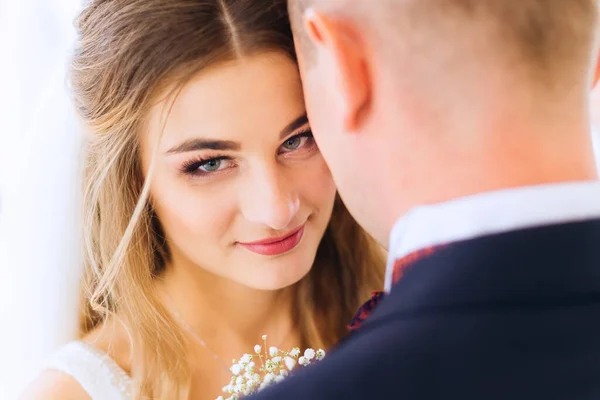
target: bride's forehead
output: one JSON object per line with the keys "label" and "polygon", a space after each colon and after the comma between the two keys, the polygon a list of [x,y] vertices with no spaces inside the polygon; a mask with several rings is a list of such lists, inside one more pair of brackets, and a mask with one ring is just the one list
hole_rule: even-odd
{"label": "bride's forehead", "polygon": [[218,65],[201,73],[185,85],[175,98],[158,104],[151,110],[148,129],[155,135],[163,127],[163,141],[175,141],[189,139],[193,137],[208,137],[216,139],[242,141],[258,137],[277,135],[294,120],[304,114],[304,100],[296,65],[289,58],[276,55],[265,55],[247,61]]}
{"label": "bride's forehead", "polygon": [[184,113],[190,111],[201,112],[206,109],[206,115],[211,115],[216,111],[222,111],[230,113],[243,113],[247,110],[255,111],[268,105],[271,110],[280,103],[296,102],[302,98],[302,88],[299,74],[295,63],[287,57],[278,53],[265,53],[245,59],[215,65],[200,72],[182,88],[174,104],[174,111]]}

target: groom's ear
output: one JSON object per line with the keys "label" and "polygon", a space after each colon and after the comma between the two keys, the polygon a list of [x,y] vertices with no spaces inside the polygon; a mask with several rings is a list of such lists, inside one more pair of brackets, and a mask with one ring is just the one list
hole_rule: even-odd
{"label": "groom's ear", "polygon": [[372,90],[370,73],[365,44],[360,38],[355,26],[349,21],[334,18],[311,9],[307,9],[304,16],[305,29],[312,43],[316,48],[316,57],[319,63],[327,63],[328,65],[318,71],[328,75],[321,78],[335,85],[334,89],[339,95],[339,103],[337,107],[342,111],[343,123],[346,131],[356,131],[361,125],[370,110]]}
{"label": "groom's ear", "polygon": [[595,69],[594,77],[592,85],[592,89],[594,89],[598,83],[598,82],[600,79],[600,54],[597,58]]}

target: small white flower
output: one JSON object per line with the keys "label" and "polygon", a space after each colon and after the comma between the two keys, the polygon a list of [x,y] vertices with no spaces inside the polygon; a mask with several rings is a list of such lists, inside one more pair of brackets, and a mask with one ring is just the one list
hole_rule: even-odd
{"label": "small white flower", "polygon": [[277,347],[272,346],[272,347],[269,348],[269,354],[271,357],[275,357],[278,353],[279,351]]}
{"label": "small white flower", "polygon": [[247,396],[252,393],[252,391],[249,387],[245,386],[244,385],[242,392],[243,395],[246,396]]}
{"label": "small white flower", "polygon": [[263,335],[262,338],[263,341],[266,341],[267,337],[267,335]]}
{"label": "small white flower", "polygon": [[265,368],[268,372],[272,372],[275,367],[272,361],[273,360],[267,360],[265,363]]}
{"label": "small white flower", "polygon": [[252,360],[252,356],[250,354],[246,353],[240,358],[239,362],[242,364],[247,364]]}
{"label": "small white flower", "polygon": [[254,350],[256,354],[260,354],[262,349],[262,347],[261,346],[257,344],[257,345],[254,346]]}
{"label": "small white flower", "polygon": [[242,385],[240,385],[236,384],[234,387],[234,391],[236,394],[242,392]]}
{"label": "small white flower", "polygon": [[300,349],[297,347],[291,350],[289,354],[293,357],[297,358],[298,357],[300,353]]}
{"label": "small white flower", "polygon": [[252,372],[254,370],[255,366],[255,363],[256,362],[252,361],[248,363],[245,368],[247,370],[245,371]]}
{"label": "small white flower", "polygon": [[238,376],[235,383],[237,385],[242,386],[245,382],[244,378],[242,376]]}
{"label": "small white flower", "polygon": [[304,357],[309,361],[313,359],[315,356],[315,351],[311,348],[307,348],[304,353]]}
{"label": "small white flower", "polygon": [[271,361],[275,364],[279,364],[281,362],[282,358],[281,356],[276,356],[271,359]]}
{"label": "small white flower", "polygon": [[272,383],[275,379],[275,375],[271,374],[273,373],[269,373],[267,374],[266,374],[263,381],[264,381],[264,383],[268,384]]}
{"label": "small white flower", "polygon": [[285,366],[286,364],[287,369],[291,371],[295,366],[296,364],[296,360],[290,357],[286,357],[284,360]]}
{"label": "small white flower", "polygon": [[303,366],[306,366],[310,364],[310,361],[308,360],[303,356],[302,355],[299,359],[298,363]]}
{"label": "small white flower", "polygon": [[234,389],[233,390],[233,386],[234,385],[230,384],[226,386],[225,387],[223,391],[228,393],[231,394],[233,393]]}
{"label": "small white flower", "polygon": [[279,375],[275,377],[275,382],[277,383],[283,381],[285,378],[285,376]]}
{"label": "small white flower", "polygon": [[234,364],[230,369],[233,374],[237,376],[238,375],[239,375],[242,369],[242,367],[238,364]]}
{"label": "small white flower", "polygon": [[288,376],[288,371],[284,369],[281,369],[280,371],[280,375],[286,377],[284,376]]}
{"label": "small white flower", "polygon": [[320,349],[316,352],[316,356],[317,360],[322,360],[325,356],[326,353],[325,352],[323,349]]}

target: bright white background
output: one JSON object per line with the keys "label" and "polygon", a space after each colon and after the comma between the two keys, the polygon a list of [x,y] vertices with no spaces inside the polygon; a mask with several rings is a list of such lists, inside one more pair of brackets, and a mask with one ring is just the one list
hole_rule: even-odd
{"label": "bright white background", "polygon": [[16,399],[23,386],[47,356],[59,345],[72,338],[75,332],[74,318],[77,301],[77,218],[78,191],[75,184],[77,180],[79,140],[65,85],[65,63],[74,35],[73,21],[80,0],[0,0],[0,400]]}
{"label": "bright white background", "polygon": [[[73,19],[79,6],[79,0],[0,0],[0,399],[14,399],[50,353],[74,336],[76,316],[79,236],[77,232],[79,192],[78,188],[80,139],[70,105],[64,77],[66,64],[74,33]],[[596,126],[600,126],[600,90],[593,94],[593,118]]]}

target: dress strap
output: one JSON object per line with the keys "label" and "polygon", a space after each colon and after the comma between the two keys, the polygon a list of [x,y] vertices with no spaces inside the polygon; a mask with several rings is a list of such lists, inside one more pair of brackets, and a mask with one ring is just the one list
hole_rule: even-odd
{"label": "dress strap", "polygon": [[46,365],[46,369],[54,369],[67,374],[74,378],[90,396],[94,400],[114,399],[119,400],[132,400],[132,379],[108,355],[92,346],[80,341],[73,341],[62,347],[51,359]]}

